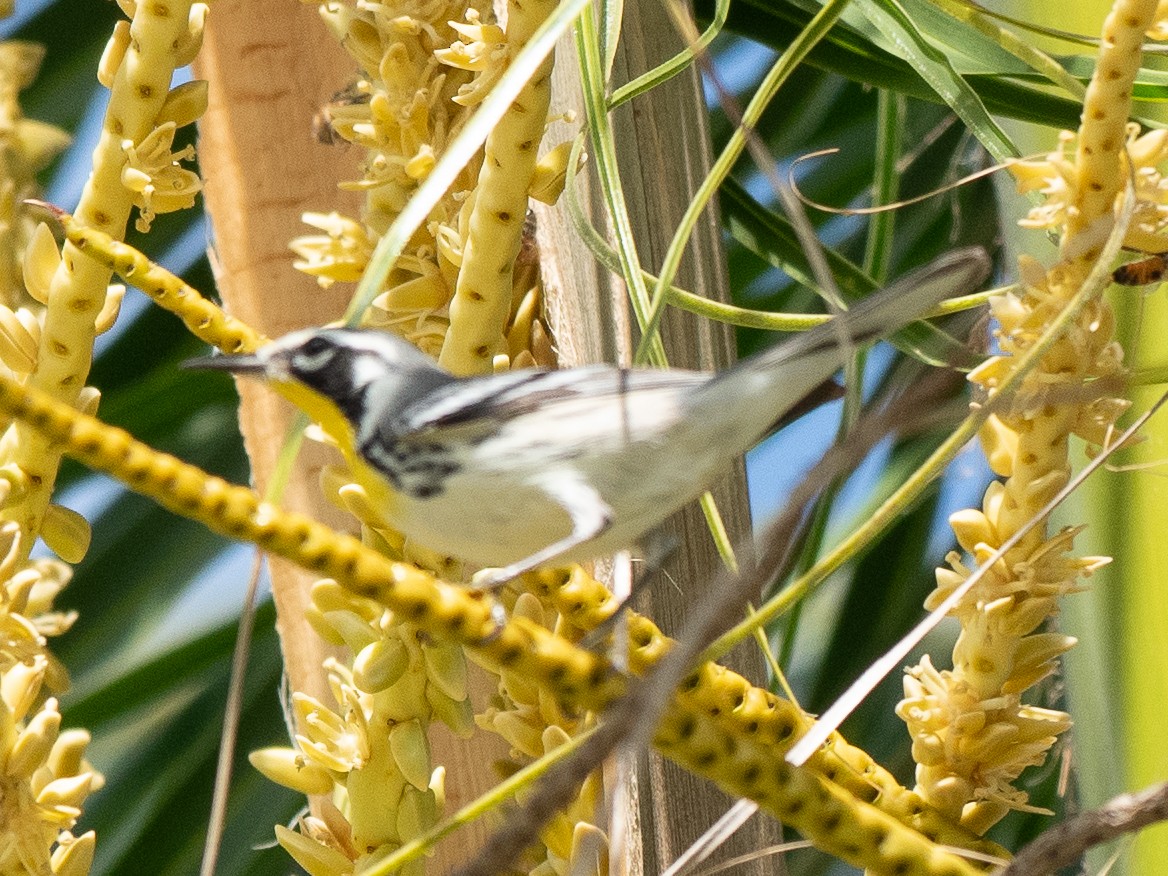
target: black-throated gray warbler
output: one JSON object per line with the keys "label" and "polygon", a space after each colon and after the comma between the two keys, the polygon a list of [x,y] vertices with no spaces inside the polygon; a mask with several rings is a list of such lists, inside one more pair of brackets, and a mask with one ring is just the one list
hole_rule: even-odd
{"label": "black-throated gray warbler", "polygon": [[407,341],[382,331],[337,328],[294,332],[249,355],[209,357],[188,364],[264,378],[312,417],[339,442],[358,480],[389,523],[423,546],[487,568],[474,578],[477,586],[492,587],[541,566],[595,558],[634,545],[675,511],[701,494],[732,461],[756,444],[789,410],[842,366],[848,347],[883,337],[925,313],[945,297],[972,289],[988,272],[988,258],[979,248],[956,251],[909,275],[831,321],[716,374],[679,370],[621,369],[603,364],[555,371],[521,370],[467,378],[455,378]]}

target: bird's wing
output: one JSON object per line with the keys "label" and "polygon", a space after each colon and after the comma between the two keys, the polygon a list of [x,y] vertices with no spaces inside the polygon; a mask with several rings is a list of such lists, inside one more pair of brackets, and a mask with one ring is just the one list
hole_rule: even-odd
{"label": "bird's wing", "polygon": [[675,369],[663,370],[644,369],[628,370],[601,365],[555,371],[525,370],[462,380],[440,388],[408,407],[393,419],[393,431],[400,436],[422,433],[436,429],[458,426],[472,427],[478,422],[487,427],[541,409],[547,409],[563,403],[577,404],[594,399],[602,409],[604,401],[644,391],[683,390],[701,385],[710,380],[712,375]]}

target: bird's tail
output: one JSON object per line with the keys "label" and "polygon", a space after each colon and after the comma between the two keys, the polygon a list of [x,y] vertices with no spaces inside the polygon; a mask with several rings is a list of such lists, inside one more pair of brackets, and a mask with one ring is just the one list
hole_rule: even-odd
{"label": "bird's tail", "polygon": [[720,375],[705,387],[711,403],[745,405],[757,409],[760,433],[771,423],[778,421],[809,392],[826,380],[841,367],[854,348],[887,336],[929,312],[943,299],[972,291],[988,274],[991,261],[979,246],[950,251],[924,267],[911,272],[884,289],[875,293],[836,318],[792,339],[747,359]]}

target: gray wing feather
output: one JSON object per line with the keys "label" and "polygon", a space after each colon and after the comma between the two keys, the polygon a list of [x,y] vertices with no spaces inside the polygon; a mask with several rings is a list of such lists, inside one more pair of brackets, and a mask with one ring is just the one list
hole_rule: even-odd
{"label": "gray wing feather", "polygon": [[403,410],[393,421],[392,431],[401,436],[454,426],[471,426],[477,422],[487,427],[553,405],[558,401],[596,400],[600,416],[606,408],[605,400],[641,390],[677,389],[681,391],[708,383],[712,375],[692,371],[642,369],[630,370],[598,365],[559,371],[526,370],[463,380],[439,389]]}

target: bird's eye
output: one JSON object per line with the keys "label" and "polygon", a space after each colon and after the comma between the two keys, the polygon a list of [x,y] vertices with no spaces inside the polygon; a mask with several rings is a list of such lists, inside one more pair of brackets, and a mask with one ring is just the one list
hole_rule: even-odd
{"label": "bird's eye", "polygon": [[323,337],[315,336],[307,340],[301,347],[297,357],[303,367],[318,367],[328,360],[334,351],[334,346]]}

